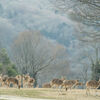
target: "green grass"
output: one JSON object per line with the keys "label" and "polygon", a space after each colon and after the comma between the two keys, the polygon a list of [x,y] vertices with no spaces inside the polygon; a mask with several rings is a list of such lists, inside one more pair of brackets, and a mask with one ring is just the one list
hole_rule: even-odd
{"label": "green grass", "polygon": [[46,96],[45,92],[46,94],[48,90],[46,89],[22,89],[18,90],[20,89],[9,88],[7,89],[1,88],[0,91],[0,95],[7,95],[20,96],[25,97],[36,98],[40,98],[49,99],[47,98],[51,99],[55,99],[51,96]]}
{"label": "green grass", "polygon": [[19,96],[33,98],[40,98],[49,99],[64,100],[100,100],[100,92],[98,89],[98,96],[95,96],[95,93],[92,89],[91,94],[92,95],[87,96],[86,94],[86,90],[76,89],[70,90],[66,92],[63,90],[64,91],[59,94],[58,90],[54,89],[41,89],[37,88],[33,89],[20,89],[20,90],[12,88],[8,89],[0,88],[0,95],[6,95]]}
{"label": "green grass", "polygon": [[6,100],[4,99],[0,99],[1,100]]}

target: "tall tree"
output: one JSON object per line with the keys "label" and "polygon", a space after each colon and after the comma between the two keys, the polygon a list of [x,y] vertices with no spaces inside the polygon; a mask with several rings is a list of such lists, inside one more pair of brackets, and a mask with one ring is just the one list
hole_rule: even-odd
{"label": "tall tree", "polygon": [[[64,58],[64,57],[67,58],[66,51],[66,50],[63,46],[59,45],[55,44],[57,45],[51,45],[53,44],[49,41],[46,41],[48,40],[39,33],[41,32],[31,31],[25,31],[27,32],[20,33],[20,34],[16,40],[15,41],[12,47],[12,49],[15,59],[14,57],[17,67],[18,67],[18,71],[22,74],[26,74],[28,73],[33,77],[34,77],[36,81],[36,86],[37,84],[38,74],[43,70],[49,66],[54,63],[56,64],[58,61],[56,60],[60,60]],[[62,64],[68,64],[67,60],[65,59],[67,61]]]}
{"label": "tall tree", "polygon": [[6,51],[6,49],[0,49],[0,73],[4,75],[12,76],[16,76],[17,75],[17,71],[14,64],[11,63],[13,62],[11,62],[9,57]]}

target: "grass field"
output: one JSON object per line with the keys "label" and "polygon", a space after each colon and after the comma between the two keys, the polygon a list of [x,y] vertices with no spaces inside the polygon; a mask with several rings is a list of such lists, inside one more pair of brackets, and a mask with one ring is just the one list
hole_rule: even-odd
{"label": "grass field", "polygon": [[91,95],[87,96],[86,94],[86,90],[76,89],[70,90],[66,92],[64,90],[60,93],[59,94],[58,90],[54,89],[44,89],[40,88],[42,89],[37,88],[33,89],[20,89],[20,90],[12,88],[9,89],[5,88],[0,88],[0,95],[5,95],[20,96],[24,97],[37,98],[51,99],[64,100],[100,100],[100,90],[97,91],[97,97],[95,91],[93,90],[91,90]]}

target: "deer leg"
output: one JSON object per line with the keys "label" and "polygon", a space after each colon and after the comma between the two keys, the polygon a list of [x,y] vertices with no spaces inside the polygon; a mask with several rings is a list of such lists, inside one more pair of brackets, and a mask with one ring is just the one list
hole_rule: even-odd
{"label": "deer leg", "polygon": [[73,85],[72,85],[71,89],[75,88],[76,84],[75,84]]}
{"label": "deer leg", "polygon": [[88,95],[88,88],[86,88],[86,95]]}
{"label": "deer leg", "polygon": [[6,83],[7,87],[8,89],[10,85],[9,84],[11,83],[8,82]]}
{"label": "deer leg", "polygon": [[97,87],[95,90],[95,96],[98,96],[97,91]]}
{"label": "deer leg", "polygon": [[1,87],[3,87],[3,82],[1,82]]}
{"label": "deer leg", "polygon": [[88,88],[86,88],[86,95],[90,95],[90,89]]}
{"label": "deer leg", "polygon": [[62,95],[62,86],[60,84],[59,89],[60,87],[60,92]]}
{"label": "deer leg", "polygon": [[65,89],[66,93],[65,93],[67,96],[68,87],[65,86]]}
{"label": "deer leg", "polygon": [[68,89],[66,86],[65,88],[66,92]]}

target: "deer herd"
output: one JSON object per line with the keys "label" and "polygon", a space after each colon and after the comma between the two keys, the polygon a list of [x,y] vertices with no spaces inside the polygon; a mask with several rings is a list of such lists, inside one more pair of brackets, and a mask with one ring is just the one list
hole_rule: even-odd
{"label": "deer herd", "polygon": [[[80,80],[67,80],[64,78],[58,79],[56,78],[52,80],[48,83],[43,84],[42,87],[43,88],[59,88],[57,89],[61,88],[60,89],[64,88],[67,92],[67,90],[81,86],[85,86],[86,88],[86,94],[90,94],[90,89],[95,89],[96,92],[97,90],[100,86],[100,79],[99,81],[93,80],[87,81],[86,84],[84,84],[81,82],[78,81]],[[12,83],[13,87],[16,87],[20,89],[21,87],[26,88],[33,88],[35,81],[36,80],[28,75],[30,74],[25,74],[27,75],[18,75],[15,77],[9,77],[5,75],[0,75],[0,86],[2,87],[6,87],[4,86],[8,87],[12,87],[11,86]]]}
{"label": "deer herd", "polygon": [[15,77],[9,77],[5,75],[0,75],[0,79],[1,87],[5,87],[4,86],[10,87],[12,83],[13,87],[18,87],[20,89],[23,85],[23,88],[32,88],[35,82],[35,79],[30,77],[27,73],[26,75],[18,75]]}

